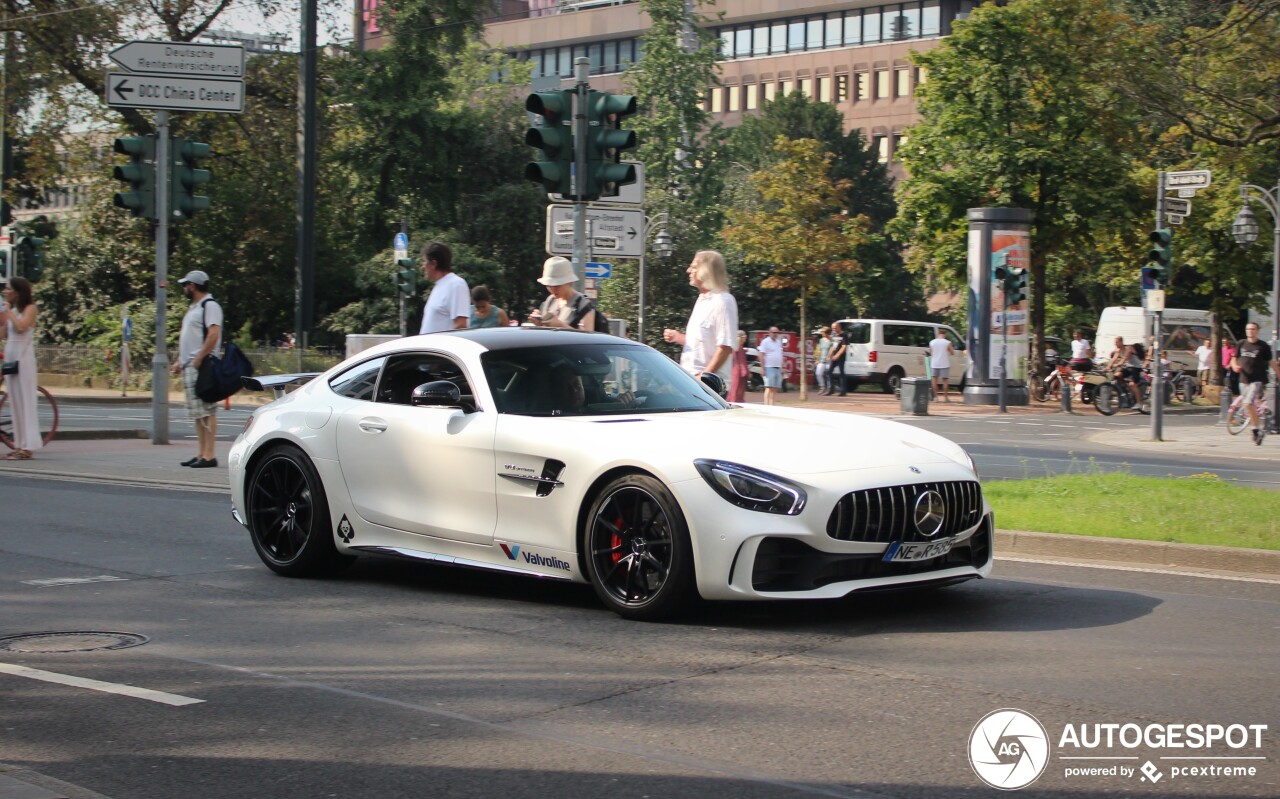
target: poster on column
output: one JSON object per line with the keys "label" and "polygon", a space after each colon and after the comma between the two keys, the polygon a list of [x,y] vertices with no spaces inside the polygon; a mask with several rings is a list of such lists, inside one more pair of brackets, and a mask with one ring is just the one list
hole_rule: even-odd
{"label": "poster on column", "polygon": [[[1007,379],[1021,381],[1026,380],[1029,349],[1029,301],[1026,295],[1030,288],[1024,289],[1024,297],[1016,304],[1007,307],[1004,286],[995,277],[993,268],[991,294],[991,316],[989,328],[991,355],[989,363],[989,377],[996,380],[1000,377],[1002,352],[1007,366]],[[994,265],[1002,260],[1011,269],[1027,269],[1029,277],[1030,255],[1030,235],[1027,230],[992,230],[990,259]]]}

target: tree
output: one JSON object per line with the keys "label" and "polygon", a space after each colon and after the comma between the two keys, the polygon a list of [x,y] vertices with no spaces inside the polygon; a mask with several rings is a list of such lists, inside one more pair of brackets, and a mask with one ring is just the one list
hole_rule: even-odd
{"label": "tree", "polygon": [[997,206],[1029,208],[1035,213],[1031,265],[1031,319],[1036,357],[1042,353],[1047,293],[1046,264],[1054,256],[1072,260],[1075,252],[1089,252],[1114,220],[1128,220],[1142,197],[1132,178],[1139,119],[1136,109],[1118,89],[1121,74],[1140,53],[1132,48],[1136,38],[1129,18],[1112,10],[1107,0],[1026,0],[1006,6],[982,5],[934,50],[914,56],[930,75],[919,96],[922,122],[912,127],[900,152],[910,175],[899,188],[900,214],[889,229],[900,240],[914,243],[907,262],[918,271],[931,271],[958,286],[966,270],[967,208]]}
{"label": "tree", "polygon": [[[729,226],[721,233],[727,241],[739,248],[750,263],[772,266],[761,285],[767,288],[798,290],[801,338],[808,332],[806,306],[809,294],[820,285],[824,274],[856,270],[860,266],[851,256],[856,247],[865,242],[869,221],[865,216],[849,217],[845,211],[850,180],[832,178],[832,156],[822,151],[820,143],[812,139],[791,140],[781,135],[774,145],[783,159],[751,176],[753,184],[761,194],[765,208],[745,212],[729,211]],[[807,354],[802,350],[800,398],[807,399]]]}

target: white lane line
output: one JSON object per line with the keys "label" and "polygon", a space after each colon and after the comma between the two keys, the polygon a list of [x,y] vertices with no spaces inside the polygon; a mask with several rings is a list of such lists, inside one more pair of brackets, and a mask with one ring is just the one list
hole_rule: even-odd
{"label": "white lane line", "polygon": [[204,700],[122,684],[106,682],[35,669],[13,664],[0,663],[0,672],[41,681],[81,688],[135,698],[173,706],[182,706],[205,702]]}
{"label": "white lane line", "polygon": [[54,578],[38,579],[21,581],[22,583],[42,587],[52,587],[88,583],[115,581],[127,581],[127,578],[123,578],[109,575],[99,575],[97,576],[74,578],[76,577]]}
{"label": "white lane line", "polygon": [[1280,583],[1280,578],[1263,578],[1245,577],[1211,573],[1140,567],[1134,567],[1064,560],[1041,559],[1012,556],[996,556],[996,560],[1013,562],[1100,569],[1131,572],[1244,582],[1275,584]]}

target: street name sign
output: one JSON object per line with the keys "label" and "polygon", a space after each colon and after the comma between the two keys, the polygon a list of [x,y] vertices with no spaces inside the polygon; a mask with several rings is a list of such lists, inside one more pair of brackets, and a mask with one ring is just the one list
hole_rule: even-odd
{"label": "street name sign", "polygon": [[[644,216],[642,211],[598,206],[587,206],[586,212],[589,223],[593,249],[608,250],[609,255],[616,257],[639,258],[643,253]],[[572,231],[574,205],[549,205],[547,213],[547,251],[554,255],[572,255],[574,241]],[[564,222],[570,223],[565,232],[561,232]]]}
{"label": "street name sign", "polygon": [[1165,198],[1165,211],[1169,214],[1173,214],[1185,216],[1190,215],[1191,211],[1192,205],[1189,199],[1172,198]]}
{"label": "street name sign", "polygon": [[1184,214],[1172,213],[1166,212],[1165,217],[1168,224],[1173,225],[1181,225],[1185,220],[1186,215]]}
{"label": "street name sign", "polygon": [[108,106],[183,111],[197,111],[242,113],[244,105],[244,83],[242,79],[219,79],[109,72],[107,76],[106,97]]}
{"label": "street name sign", "polygon": [[1165,183],[1166,189],[1191,189],[1195,190],[1207,188],[1211,183],[1211,172],[1207,170],[1192,170],[1188,171],[1165,172]]}
{"label": "street name sign", "polygon": [[161,41],[139,41],[135,40],[120,46],[109,53],[109,58],[122,68],[130,72],[177,76],[235,79],[244,79],[244,48],[240,45],[225,45]]}

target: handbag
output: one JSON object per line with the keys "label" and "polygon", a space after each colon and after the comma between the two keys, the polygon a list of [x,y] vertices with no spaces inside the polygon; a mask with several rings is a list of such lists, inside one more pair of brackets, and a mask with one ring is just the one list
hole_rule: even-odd
{"label": "handbag", "polygon": [[11,375],[18,374],[19,371],[20,361],[16,360],[9,361],[4,361],[2,365],[0,365],[0,375]]}

